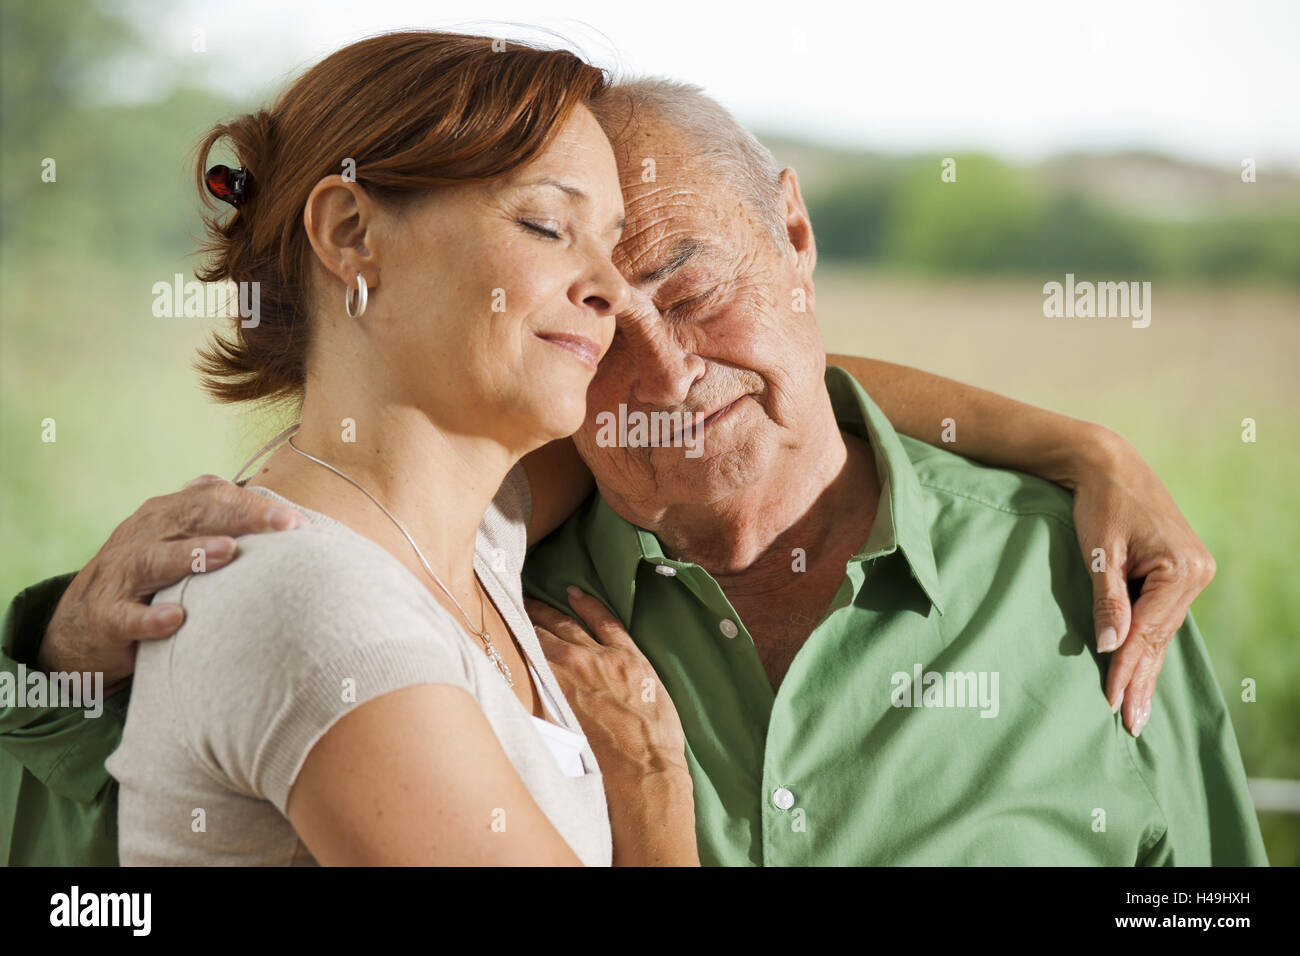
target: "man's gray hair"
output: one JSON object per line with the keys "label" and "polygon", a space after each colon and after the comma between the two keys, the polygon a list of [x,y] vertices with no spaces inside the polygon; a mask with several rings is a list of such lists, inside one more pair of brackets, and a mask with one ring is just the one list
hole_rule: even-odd
{"label": "man's gray hair", "polygon": [[615,138],[624,124],[643,116],[664,122],[683,136],[691,150],[735,189],[779,244],[787,239],[783,192],[779,180],[781,169],[770,152],[720,104],[702,92],[702,87],[663,78],[645,77],[616,82],[596,105],[596,111],[611,138]]}

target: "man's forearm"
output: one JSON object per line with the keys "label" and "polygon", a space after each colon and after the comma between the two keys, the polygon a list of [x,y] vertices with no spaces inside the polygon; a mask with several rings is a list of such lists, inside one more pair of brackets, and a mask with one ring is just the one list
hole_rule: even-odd
{"label": "man's forearm", "polygon": [[[0,747],[50,790],[77,803],[89,804],[105,793],[112,780],[103,767],[105,758],[117,748],[125,718],[127,695],[95,701],[84,699],[79,704],[65,705],[69,702],[50,698],[39,704],[27,700],[24,691],[30,679],[50,616],[73,576],[67,575],[45,581],[24,590],[12,601],[5,616],[0,637],[0,673],[8,673],[18,693],[0,709]],[[97,718],[86,713],[97,703],[104,705]],[[27,680],[20,678],[26,668]]]}
{"label": "man's forearm", "polygon": [[5,621],[3,639],[4,653],[14,661],[30,668],[45,669],[41,660],[41,648],[47,626],[60,600],[75,577],[76,571],[44,580],[26,589],[18,595],[10,605]]}
{"label": "man's forearm", "polygon": [[1123,439],[1106,427],[1051,411],[928,372],[874,359],[835,354],[827,356],[828,363],[846,369],[867,391],[899,433],[994,466],[1019,470],[1050,480],[1073,491],[1082,463],[1103,461]]}

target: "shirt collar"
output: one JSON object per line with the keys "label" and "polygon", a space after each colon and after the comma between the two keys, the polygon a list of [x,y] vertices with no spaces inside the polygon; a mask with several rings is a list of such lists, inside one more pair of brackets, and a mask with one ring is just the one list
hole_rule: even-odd
{"label": "shirt collar", "polygon": [[[873,452],[881,489],[879,504],[870,535],[853,560],[867,560],[900,551],[914,578],[938,612],[943,613],[925,505],[920,486],[908,454],[891,424],[859,384],[843,369],[832,366],[826,369],[826,384],[838,423],[868,440]],[[680,570],[694,566],[666,558],[657,536],[622,519],[598,493],[585,536],[599,579],[615,613],[625,621],[631,620],[638,572],[640,564],[667,565]]]}
{"label": "shirt collar", "polygon": [[901,551],[914,578],[942,616],[940,591],[932,544],[927,506],[911,458],[890,422],[857,381],[844,369],[832,366],[826,370],[826,382],[837,420],[841,425],[867,439],[873,453],[881,489],[878,509],[868,539],[855,558],[864,559]]}

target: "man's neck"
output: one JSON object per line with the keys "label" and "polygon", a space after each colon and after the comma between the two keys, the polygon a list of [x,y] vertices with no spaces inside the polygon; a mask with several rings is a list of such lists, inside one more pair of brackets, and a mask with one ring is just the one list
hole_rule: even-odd
{"label": "man's neck", "polygon": [[866,540],[880,492],[872,450],[866,442],[843,435],[840,430],[827,394],[809,441],[783,451],[786,459],[759,480],[723,500],[704,506],[670,507],[652,528],[671,556],[700,565],[718,578],[727,578],[729,595],[767,589],[778,590],[799,579],[790,573],[799,548],[809,562],[849,547],[849,555]]}

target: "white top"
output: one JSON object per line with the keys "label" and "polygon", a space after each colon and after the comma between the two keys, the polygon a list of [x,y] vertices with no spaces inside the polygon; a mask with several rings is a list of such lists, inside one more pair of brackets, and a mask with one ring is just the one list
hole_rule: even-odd
{"label": "white top", "polygon": [[[310,522],[297,530],[239,537],[240,559],[213,571],[192,574],[154,599],[183,603],[187,619],[174,637],[139,647],[131,702],[121,743],[106,765],[119,782],[119,854],[123,865],[311,865],[316,862],[284,815],[290,790],[310,750],[338,719],[358,705],[400,688],[421,684],[451,684],[473,695],[533,800],[584,864],[610,865],[612,848],[603,778],[575,715],[567,704],[524,610],[520,574],[524,558],[530,492],[521,467],[508,475],[479,528],[474,567],[519,645],[554,723],[534,717],[502,679],[478,642],[435,599],[425,582],[385,549],[327,516],[300,507]],[[435,748],[458,732],[454,725],[408,728]],[[259,495],[286,500],[262,487],[253,489]]]}
{"label": "white top", "polygon": [[[551,721],[532,716],[534,725],[551,751],[565,776],[574,777],[584,776],[585,771],[582,760],[582,754],[587,742],[585,735],[571,731]],[[530,660],[528,665],[536,685],[540,688],[545,710],[555,720],[563,719],[558,715],[558,710],[548,690]]]}

